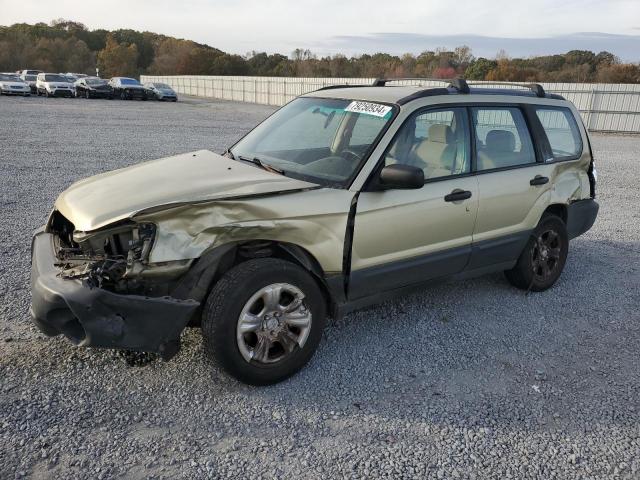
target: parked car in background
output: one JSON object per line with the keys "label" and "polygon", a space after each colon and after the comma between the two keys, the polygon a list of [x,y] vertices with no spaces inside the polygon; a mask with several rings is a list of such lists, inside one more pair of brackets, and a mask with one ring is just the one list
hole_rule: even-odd
{"label": "parked car in background", "polygon": [[[477,87],[458,78],[445,87],[386,86],[393,81],[380,79],[370,86],[325,87],[289,102],[219,156],[206,149],[140,164],[76,182],[59,196],[45,226],[36,232],[32,245],[32,316],[45,335],[64,334],[76,345],[151,351],[168,360],[179,351],[181,331],[188,325],[201,325],[205,354],[239,380],[256,385],[276,383],[298,371],[308,362],[321,339],[327,312],[334,317],[441,279],[461,278],[503,271],[511,284],[525,291],[541,292],[554,286],[564,268],[572,239],[588,231],[597,217],[596,174],[588,133],[575,106],[558,95],[546,93],[541,85],[523,85],[513,89]],[[568,281],[581,281],[579,264],[594,261],[583,243],[571,259]],[[450,288],[451,295],[470,292],[471,283]],[[402,345],[415,348],[409,335]]]}
{"label": "parked car in background", "polygon": [[24,70],[20,70],[16,73],[23,74],[36,75],[43,72],[42,70],[28,69],[22,69]]}
{"label": "parked car in background", "polygon": [[33,94],[37,93],[36,82],[38,73],[44,73],[40,70],[30,69],[24,69],[17,72],[24,81],[28,83],[31,89],[31,93]]}
{"label": "parked car in background", "polygon": [[157,100],[177,101],[177,95],[175,91],[168,85],[164,83],[152,82],[148,82],[143,85],[147,91],[147,96],[150,98],[154,98]]}
{"label": "parked car in background", "polygon": [[31,92],[29,85],[20,78],[18,74],[12,73],[0,73],[0,95],[15,95],[30,96]]}
{"label": "parked car in background", "polygon": [[42,73],[44,72],[40,70],[28,69],[22,69],[24,70],[20,70],[17,72],[20,76],[25,75],[32,75],[36,76],[40,73]]}
{"label": "parked car in background", "polygon": [[24,82],[28,84],[30,88],[30,92],[33,94],[37,93],[36,81],[37,79],[37,74],[32,74],[20,73],[20,77]]}
{"label": "parked car in background", "polygon": [[37,94],[46,96],[47,97],[58,96],[71,97],[75,96],[75,89],[72,83],[63,75],[51,73],[40,73],[37,77],[36,84]]}
{"label": "parked car in background", "polygon": [[77,80],[74,84],[75,87],[76,97],[91,98],[104,98],[113,99],[114,94],[113,89],[109,84],[107,80],[96,77],[86,77]]}
{"label": "parked car in background", "polygon": [[123,100],[136,99],[143,100],[147,100],[147,91],[138,80],[126,77],[113,77],[108,82],[113,90],[114,96]]}

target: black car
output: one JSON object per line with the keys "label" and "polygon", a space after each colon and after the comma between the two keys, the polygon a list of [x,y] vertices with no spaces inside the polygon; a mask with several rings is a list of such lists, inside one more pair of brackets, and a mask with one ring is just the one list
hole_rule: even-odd
{"label": "black car", "polygon": [[76,97],[93,98],[104,98],[113,99],[114,95],[113,89],[106,80],[95,77],[88,77],[79,79],[75,83]]}
{"label": "black car", "polygon": [[126,77],[114,77],[109,80],[109,84],[113,90],[114,96],[123,100],[135,99],[144,100],[148,98],[146,89],[135,79]]}

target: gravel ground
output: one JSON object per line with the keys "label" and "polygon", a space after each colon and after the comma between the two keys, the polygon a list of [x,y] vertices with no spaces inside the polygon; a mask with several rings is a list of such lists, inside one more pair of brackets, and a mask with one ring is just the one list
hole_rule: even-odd
{"label": "gravel ground", "polygon": [[75,348],[63,338],[46,339],[31,325],[29,315],[29,252],[31,231],[42,224],[58,193],[80,177],[167,155],[204,148],[219,151],[272,111],[272,107],[188,99],[177,104],[1,97],[0,102],[0,206],[0,478],[210,478],[214,477],[273,478],[381,477],[396,478],[640,478],[640,176],[640,137],[592,136],[599,169],[601,214],[593,230],[572,242],[565,271],[556,287],[546,293],[526,295],[510,287],[500,274],[437,287],[330,322],[315,358],[299,375],[268,389],[244,386],[211,369],[205,361],[199,331],[186,331],[181,353],[170,362],[153,361],[141,367],[130,367],[116,352]]}

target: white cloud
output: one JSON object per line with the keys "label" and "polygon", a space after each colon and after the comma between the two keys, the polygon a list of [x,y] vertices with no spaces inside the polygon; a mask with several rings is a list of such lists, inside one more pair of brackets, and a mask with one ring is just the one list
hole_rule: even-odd
{"label": "white cloud", "polygon": [[[57,0],[53,2],[30,0],[0,0],[3,23],[49,21],[60,16],[83,22],[91,28],[128,28],[148,30],[203,42],[230,52],[243,53],[253,49],[289,53],[296,47],[316,47],[331,52],[332,38],[342,36],[364,36],[374,33],[400,33],[441,36],[473,34],[496,37],[547,37],[576,32],[592,31],[622,34],[638,33],[634,29],[640,16],[640,1],[636,0],[469,0],[400,0],[378,3],[367,0],[188,0],[171,2],[166,0],[110,0],[106,2],[90,2],[79,9],[77,0]],[[382,42],[376,50],[386,50]]]}

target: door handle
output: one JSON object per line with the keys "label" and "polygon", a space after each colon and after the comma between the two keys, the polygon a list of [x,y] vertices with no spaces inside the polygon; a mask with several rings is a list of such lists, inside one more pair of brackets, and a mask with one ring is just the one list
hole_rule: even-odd
{"label": "door handle", "polygon": [[541,175],[537,175],[532,179],[530,181],[530,185],[534,186],[538,186],[546,184],[549,182],[549,178]]}
{"label": "door handle", "polygon": [[444,197],[445,202],[452,202],[464,200],[471,198],[473,192],[465,190],[455,189],[449,194]]}

